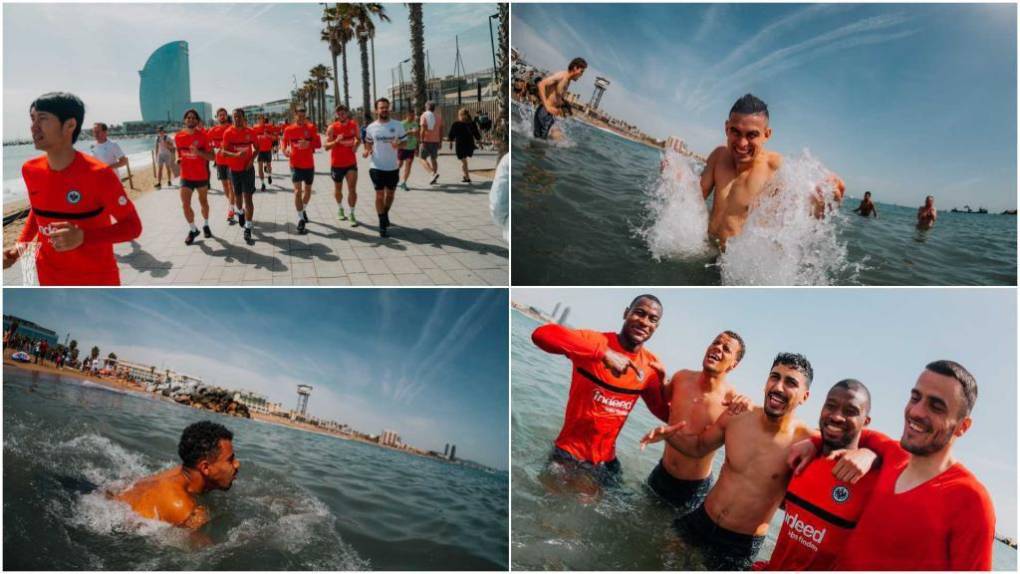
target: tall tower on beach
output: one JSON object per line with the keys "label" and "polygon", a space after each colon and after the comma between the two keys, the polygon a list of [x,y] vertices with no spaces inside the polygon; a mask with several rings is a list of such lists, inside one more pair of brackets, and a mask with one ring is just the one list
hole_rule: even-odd
{"label": "tall tower on beach", "polygon": [[595,80],[595,88],[589,104],[589,109],[598,109],[600,104],[601,99],[604,94],[606,88],[610,85],[610,81],[608,79],[601,77],[597,77]]}
{"label": "tall tower on beach", "polygon": [[301,385],[297,386],[298,396],[297,410],[301,417],[306,416],[308,399],[313,388],[311,385]]}

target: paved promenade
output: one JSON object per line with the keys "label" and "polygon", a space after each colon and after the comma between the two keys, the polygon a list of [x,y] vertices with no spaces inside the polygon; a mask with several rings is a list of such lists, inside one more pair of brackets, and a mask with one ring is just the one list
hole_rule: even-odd
{"label": "paved promenade", "polygon": [[[508,247],[489,214],[488,193],[492,177],[472,172],[472,184],[461,183],[460,162],[452,155],[440,155],[440,182],[433,186],[417,159],[406,192],[399,189],[390,214],[389,238],[379,238],[368,160],[359,157],[358,200],[358,228],[337,219],[332,180],[328,173],[328,153],[316,153],[316,172],[312,199],[307,211],[311,221],[305,235],[298,235],[289,169],[285,160],[272,162],[276,177],[266,191],[255,191],[254,246],[244,243],[241,227],[226,225],[226,199],[216,180],[210,194],[212,238],[199,237],[191,247],[183,244],[188,229],[182,213],[177,186],[145,193],[135,202],[144,226],[139,239],[115,246],[123,285],[477,285],[509,285]],[[476,152],[470,163],[471,171],[495,169],[495,152]],[[22,284],[19,264],[4,272],[4,285]],[[196,193],[193,202],[198,227],[202,225]],[[344,203],[347,210],[346,185]]]}

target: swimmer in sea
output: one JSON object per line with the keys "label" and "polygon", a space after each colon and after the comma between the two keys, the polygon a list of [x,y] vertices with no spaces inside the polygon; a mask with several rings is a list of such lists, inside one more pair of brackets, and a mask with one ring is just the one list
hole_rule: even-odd
{"label": "swimmer in sea", "polygon": [[239,470],[239,465],[232,446],[233,433],[223,426],[209,421],[201,421],[190,425],[183,430],[177,451],[182,460],[181,465],[139,480],[122,493],[111,495],[115,499],[129,504],[134,512],[146,518],[164,521],[174,525],[194,529],[200,528],[210,520],[208,510],[196,502],[196,496],[212,490],[229,490]]}
{"label": "swimmer in sea", "polygon": [[562,130],[555,126],[556,119],[565,116],[571,113],[570,105],[565,98],[570,82],[578,80],[583,74],[587,67],[587,62],[582,58],[577,57],[568,64],[568,69],[554,73],[542,79],[538,84],[538,94],[541,104],[535,109],[533,135],[537,138],[558,140],[562,138]]}
{"label": "swimmer in sea", "polygon": [[853,211],[861,216],[866,217],[873,216],[878,219],[877,208],[871,200],[871,192],[867,190],[858,208]]}
{"label": "swimmer in sea", "polygon": [[917,217],[917,229],[926,230],[933,227],[937,218],[937,212],[935,206],[935,201],[933,196],[930,195],[926,197],[925,204],[918,208]]}

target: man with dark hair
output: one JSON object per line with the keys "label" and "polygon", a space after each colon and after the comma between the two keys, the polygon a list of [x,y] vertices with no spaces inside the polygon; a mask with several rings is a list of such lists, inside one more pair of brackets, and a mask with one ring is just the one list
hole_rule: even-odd
{"label": "man with dark hair", "polygon": [[297,229],[299,234],[306,234],[306,226],[309,221],[306,208],[310,202],[315,171],[314,156],[314,151],[321,147],[321,140],[316,127],[307,117],[307,109],[300,103],[295,109],[295,121],[285,129],[282,144],[284,155],[289,158],[294,194],[294,203],[297,214]]}
{"label": "man with dark hair", "polygon": [[180,194],[184,216],[189,226],[189,230],[185,240],[185,245],[191,245],[200,234],[194,220],[194,213],[191,203],[192,193],[197,190],[203,222],[203,232],[206,238],[212,237],[209,221],[209,213],[208,192],[210,176],[208,162],[214,158],[206,133],[200,129],[201,120],[197,110],[191,108],[185,112],[183,119],[185,127],[174,135],[174,141],[180,158],[181,176]]}
{"label": "man with dark hair", "polygon": [[326,136],[325,149],[330,151],[331,178],[334,182],[334,196],[338,207],[337,218],[342,221],[348,219],[342,206],[343,194],[343,182],[347,183],[351,225],[354,227],[358,225],[355,212],[357,201],[357,180],[358,176],[356,154],[357,148],[360,144],[359,127],[357,123],[351,116],[346,106],[338,105],[335,109],[335,120],[327,129]]}
{"label": "man with dark hair", "polygon": [[[733,415],[749,408],[750,400],[736,391],[726,378],[729,372],[736,368],[745,354],[745,342],[736,332],[726,331],[717,335],[705,352],[701,371],[679,370],[663,388],[663,400],[668,403],[668,425],[685,424],[685,428],[694,429],[707,428],[726,412]],[[691,457],[666,443],[662,458],[646,480],[652,491],[683,514],[692,511],[701,505],[711,488],[712,461],[715,453],[715,449],[699,457]],[[688,433],[679,440],[696,441],[696,435]]]}
{"label": "man with dark hair", "polygon": [[397,151],[404,143],[407,137],[402,124],[398,121],[390,121],[390,101],[385,98],[379,98],[375,104],[377,119],[367,127],[365,133],[363,157],[371,157],[371,166],[369,174],[376,192],[376,208],[379,220],[379,233],[381,237],[387,237],[387,230],[390,225],[389,215],[395,196],[395,190],[399,181],[399,164]]}
{"label": "man with dark hair", "polygon": [[222,152],[227,161],[230,172],[231,183],[234,193],[240,226],[244,227],[244,240],[249,244],[253,244],[252,231],[254,210],[253,201],[253,195],[255,191],[255,173],[253,165],[255,158],[255,135],[247,125],[243,109],[238,108],[233,111],[234,125],[224,131],[222,141]]}
{"label": "man with dark hair", "polygon": [[533,134],[535,138],[557,140],[562,138],[562,131],[555,127],[556,118],[565,116],[570,113],[570,105],[565,99],[570,83],[579,79],[584,73],[588,66],[586,61],[579,57],[574,59],[568,64],[568,69],[551,74],[539,81],[537,86],[538,94],[541,104],[535,108]]}
{"label": "man with dark hair", "polygon": [[208,421],[201,421],[190,425],[183,430],[177,450],[183,464],[152,476],[141,479],[126,490],[113,496],[117,500],[127,503],[135,513],[149,519],[160,520],[178,526],[196,529],[207,523],[210,519],[208,510],[197,503],[195,496],[214,490],[229,490],[238,472],[240,466],[235,455],[232,442],[233,433],[222,425]]}
{"label": "man with dark hair", "polygon": [[164,127],[160,125],[154,144],[154,151],[156,159],[157,169],[157,182],[154,187],[160,190],[164,166],[166,170],[168,186],[172,185],[172,180],[174,176],[174,168],[173,153],[175,148],[173,142],[166,133]]}
{"label": "man with dark hair", "polygon": [[935,207],[935,201],[933,196],[930,195],[926,197],[925,204],[917,209],[917,229],[926,230],[933,227],[937,218],[937,211]]}
{"label": "man with dark hair", "polygon": [[206,131],[212,149],[216,151],[215,162],[217,177],[224,191],[228,204],[227,224],[235,225],[235,197],[230,177],[230,172],[227,158],[222,151],[223,134],[231,125],[231,117],[225,108],[218,108],[216,115],[218,124]]}
{"label": "man with dark hair", "polygon": [[[39,285],[120,285],[119,273],[112,244],[132,240],[141,234],[142,224],[116,173],[104,163],[74,149],[84,119],[84,105],[75,95],[57,92],[41,95],[30,105],[31,129],[35,148],[46,154],[30,160],[21,167],[31,209],[17,242],[25,245],[39,237],[39,247],[35,255]],[[3,268],[9,268],[21,256],[16,246],[4,251]]]}
{"label": "man with dark hair", "polygon": [[436,103],[430,100],[426,103],[425,110],[421,115],[419,121],[419,134],[421,142],[420,156],[425,169],[433,174],[429,184],[436,184],[439,178],[438,167],[438,153],[442,145],[443,133],[443,126],[442,117],[435,112]]}
{"label": "man with dark hair", "polygon": [[663,404],[661,388],[664,370],[657,357],[644,347],[659,325],[663,310],[658,299],[650,295],[640,295],[623,312],[624,323],[618,333],[571,329],[557,324],[547,324],[536,329],[531,336],[534,344],[546,352],[568,356],[574,369],[562,429],[555,441],[548,469],[564,476],[568,482],[594,482],[594,487],[617,484],[623,471],[615,453],[615,441],[640,395],[658,417],[669,408]]}
{"label": "man with dark hair", "polygon": [[772,517],[782,500],[792,472],[786,462],[789,445],[811,436],[808,426],[793,416],[796,408],[807,400],[813,371],[809,361],[800,354],[780,353],[775,359],[765,386],[765,401],[761,407],[755,405],[739,414],[725,412],[705,429],[695,427],[685,433],[686,421],[653,429],[641,440],[642,445],[664,440],[689,457],[700,458],[725,445],[726,456],[717,481],[699,507],[675,521],[674,525],[685,540],[698,545],[702,549],[706,568],[713,570],[742,570],[750,567],[765,538]]}
{"label": "man with dark hair", "polygon": [[871,200],[871,191],[866,191],[862,200],[858,207],[853,211],[863,217],[867,217],[871,216],[878,217],[877,208]]}
{"label": "man with dark hair", "polygon": [[108,125],[102,122],[96,122],[93,127],[93,136],[96,142],[90,146],[90,151],[93,156],[112,168],[117,172],[118,168],[126,166],[128,161],[119,144],[108,139]]}
{"label": "man with dark hair", "polygon": [[258,175],[261,185],[261,190],[266,191],[266,177],[268,174],[268,183],[272,185],[272,151],[276,141],[272,123],[267,123],[267,119],[265,114],[259,114],[258,122],[252,129],[256,137],[257,151]]}

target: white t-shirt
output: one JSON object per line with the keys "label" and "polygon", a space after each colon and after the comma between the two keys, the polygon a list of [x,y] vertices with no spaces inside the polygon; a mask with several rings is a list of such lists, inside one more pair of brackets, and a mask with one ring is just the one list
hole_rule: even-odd
{"label": "white t-shirt", "polygon": [[119,145],[111,140],[108,140],[102,144],[94,142],[91,146],[91,154],[98,159],[109,166],[116,164],[125,155]]}
{"label": "white t-shirt", "polygon": [[371,168],[383,171],[393,171],[398,170],[399,166],[397,151],[391,144],[395,141],[402,143],[406,141],[406,133],[401,122],[392,120],[382,123],[376,120],[366,128],[365,137],[366,143],[372,143]]}

